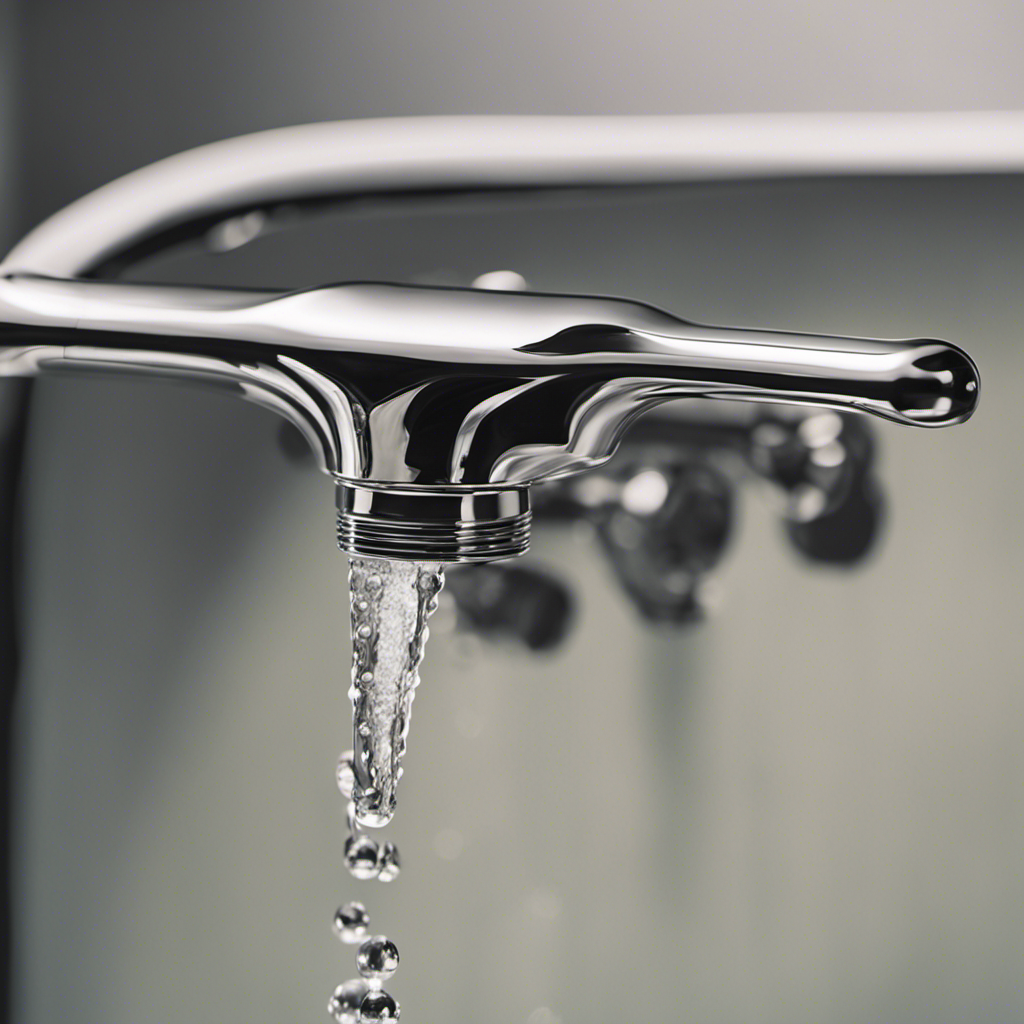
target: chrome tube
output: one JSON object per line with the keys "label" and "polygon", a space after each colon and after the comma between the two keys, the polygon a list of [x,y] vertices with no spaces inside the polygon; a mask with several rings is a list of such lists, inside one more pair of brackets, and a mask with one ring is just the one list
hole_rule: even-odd
{"label": "chrome tube", "polygon": [[740,115],[424,117],[343,121],[281,128],[214,143],[167,158],[103,186],[50,217],[24,238],[0,265],[0,269],[63,277],[108,273],[142,256],[194,238],[209,237],[216,247],[230,248],[274,226],[278,212],[288,224],[304,213],[316,215],[328,201],[487,190],[618,186],[830,175],[1012,173],[1024,170],[1024,114],[1017,112],[933,113],[758,114]]}

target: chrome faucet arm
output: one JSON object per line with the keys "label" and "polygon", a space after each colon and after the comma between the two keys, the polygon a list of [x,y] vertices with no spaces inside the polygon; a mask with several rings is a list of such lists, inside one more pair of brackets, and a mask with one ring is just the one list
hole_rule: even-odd
{"label": "chrome faucet arm", "polygon": [[[528,484],[589,468],[610,456],[624,428],[647,407],[684,396],[849,407],[909,425],[942,426],[967,420],[978,400],[978,370],[962,350],[939,341],[875,341],[698,326],[641,303],[617,299],[353,283],[292,293],[151,286],[69,278],[107,273],[145,252],[214,230],[245,241],[280,204],[408,191],[613,185],[782,172],[784,151],[749,149],[749,128],[719,134],[718,162],[693,147],[702,130],[692,119],[526,119],[326,124],[264,133],[176,156],[111,184],[56,214],[23,240],[0,265],[0,376],[60,370],[122,370],[216,382],[289,418],[309,440],[323,469],[339,478],[340,542],[347,551],[440,561],[487,560],[521,552],[528,542]],[[1016,150],[996,144],[997,155],[1012,161]],[[995,141],[1007,126],[996,118]],[[806,157],[796,167],[819,167]]]}
{"label": "chrome faucet arm", "polygon": [[[348,284],[289,293],[171,287],[9,275],[0,279],[0,374],[19,376],[58,370],[116,370],[215,382],[290,419],[310,441],[323,469],[357,488],[382,491],[408,489],[513,489],[595,466],[610,456],[624,428],[646,408],[684,396],[849,407],[911,425],[944,426],[968,419],[977,401],[978,373],[968,356],[955,346],[935,341],[877,341],[698,326],[652,307],[619,299],[373,284]],[[386,493],[365,499],[388,502]]]}

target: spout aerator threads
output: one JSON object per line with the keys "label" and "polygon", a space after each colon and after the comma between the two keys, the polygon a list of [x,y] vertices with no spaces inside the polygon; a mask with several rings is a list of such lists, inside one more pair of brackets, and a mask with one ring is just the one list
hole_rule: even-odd
{"label": "spout aerator threads", "polygon": [[485,562],[514,557],[525,553],[529,548],[531,515],[527,488],[430,487],[411,485],[380,485],[339,481],[337,491],[339,548],[350,555],[410,561],[456,563]]}

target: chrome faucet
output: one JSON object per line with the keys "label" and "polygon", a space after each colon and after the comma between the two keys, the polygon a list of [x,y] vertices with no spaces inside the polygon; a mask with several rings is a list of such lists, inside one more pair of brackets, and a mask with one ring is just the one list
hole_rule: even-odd
{"label": "chrome faucet", "polygon": [[304,434],[322,469],[337,480],[339,545],[349,554],[443,562],[483,562],[520,554],[529,546],[530,485],[593,468],[609,458],[627,426],[649,408],[679,398],[725,399],[848,408],[909,425],[932,427],[961,423],[973,413],[979,394],[978,370],[961,348],[936,340],[886,341],[699,326],[645,304],[613,298],[357,283],[287,293],[135,284],[101,280],[142,255],[200,237],[219,247],[241,244],[290,216],[362,195],[671,182],[695,176],[683,119],[516,119],[318,125],[248,136],[174,157],[107,185],[52,217],[23,240],[0,265],[0,377],[89,370],[130,372],[208,382],[281,413]]}

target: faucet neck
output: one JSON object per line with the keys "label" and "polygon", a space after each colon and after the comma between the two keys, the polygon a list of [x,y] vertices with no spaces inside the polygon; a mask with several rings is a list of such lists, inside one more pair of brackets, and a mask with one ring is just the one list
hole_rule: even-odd
{"label": "faucet neck", "polygon": [[412,561],[429,561],[447,563],[487,562],[522,555],[529,548],[531,515],[529,493],[527,487],[474,487],[458,486],[378,485],[338,478],[337,486],[338,546],[350,555]]}

